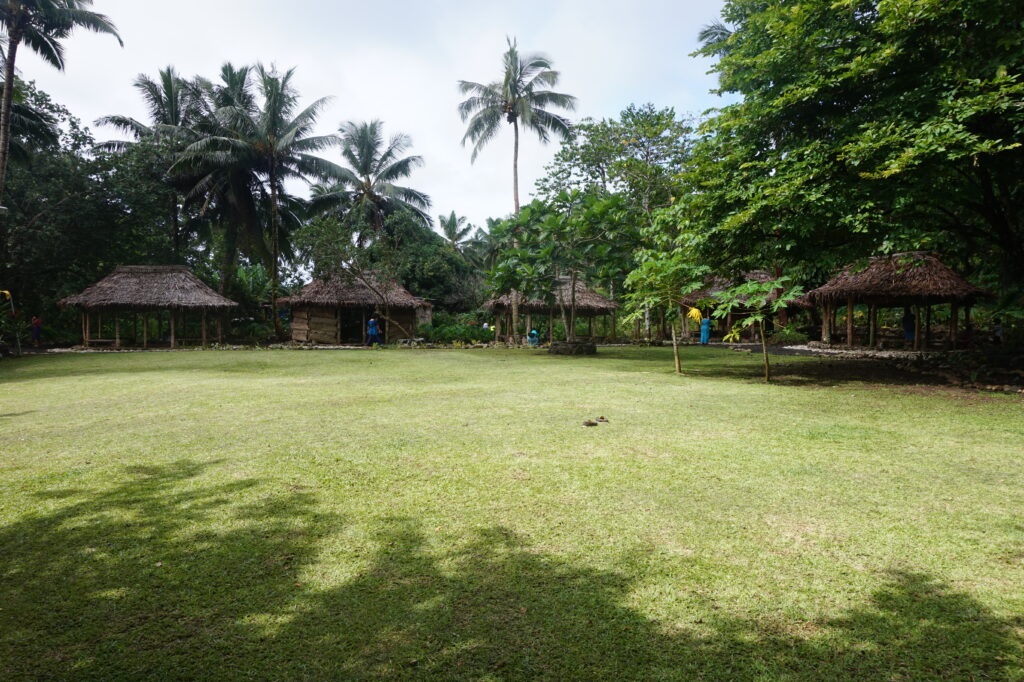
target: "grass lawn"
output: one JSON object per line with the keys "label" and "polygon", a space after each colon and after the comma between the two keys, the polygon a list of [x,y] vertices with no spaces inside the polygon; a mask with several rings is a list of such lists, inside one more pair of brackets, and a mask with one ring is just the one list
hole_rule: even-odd
{"label": "grass lawn", "polygon": [[[593,358],[550,357],[535,351],[205,352],[64,355],[0,362],[0,678],[172,678],[781,679],[1024,679],[1024,400],[895,382],[875,371],[869,384],[816,359],[787,358],[775,386],[758,383],[758,357],[705,348],[684,350],[685,377],[672,376],[670,349],[604,349]],[[603,415],[611,422],[584,429],[582,420]]]}

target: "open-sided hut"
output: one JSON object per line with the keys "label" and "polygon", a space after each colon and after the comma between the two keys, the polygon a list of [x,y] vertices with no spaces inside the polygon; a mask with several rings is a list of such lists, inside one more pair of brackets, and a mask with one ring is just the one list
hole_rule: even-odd
{"label": "open-sided hut", "polygon": [[297,294],[280,300],[290,305],[292,312],[292,341],[304,343],[338,344],[361,343],[365,340],[367,320],[376,315],[380,322],[385,342],[408,335],[414,335],[417,322],[417,310],[423,308],[425,303],[395,282],[380,283],[375,277],[357,278],[343,278],[338,276],[325,280],[315,280],[306,286]]}
{"label": "open-sided hut", "polygon": [[[182,341],[193,340],[182,338],[187,314],[197,315],[199,319],[199,341],[205,346],[207,341],[207,314],[226,310],[238,305],[214,291],[193,274],[186,266],[176,265],[159,266],[118,266],[112,273],[79,294],[66,297],[57,303],[61,307],[75,307],[81,311],[82,336],[85,347],[99,343],[110,343],[117,347],[122,346],[121,321],[131,322],[131,332],[136,342],[141,339],[142,347],[149,347],[150,318],[156,319],[156,338],[162,338],[163,318],[166,313],[169,343],[172,348]],[[221,321],[217,319],[217,337],[221,338]],[[103,336],[112,327],[113,337]]]}
{"label": "open-sided hut", "polygon": [[[528,299],[521,293],[516,293],[520,314],[526,316],[527,328],[532,327],[532,315],[547,315],[549,319],[549,340],[552,328],[551,320],[558,315],[563,304],[567,309],[571,305],[573,288],[569,278],[561,278],[555,292],[556,304],[552,305],[540,299]],[[588,319],[590,329],[589,334],[593,338],[593,321],[595,317],[614,314],[619,305],[586,286],[583,282],[577,280],[575,284],[575,305],[577,318],[584,318]],[[496,338],[503,338],[502,330],[511,329],[511,314],[512,294],[505,294],[482,304],[484,309],[494,314],[496,319]]]}
{"label": "open-sided hut", "polygon": [[956,345],[959,310],[970,306],[979,298],[985,296],[985,292],[965,280],[931,253],[920,251],[873,257],[865,264],[850,264],[824,285],[809,292],[807,296],[812,303],[823,309],[822,341],[830,343],[833,335],[835,311],[841,306],[846,306],[847,345],[853,346],[854,340],[853,310],[855,305],[864,304],[869,305],[869,345],[874,345],[877,332],[877,309],[889,307],[912,307],[916,308],[914,343],[915,349],[921,349],[921,307],[928,314],[932,305],[951,304],[949,339],[952,344]]}

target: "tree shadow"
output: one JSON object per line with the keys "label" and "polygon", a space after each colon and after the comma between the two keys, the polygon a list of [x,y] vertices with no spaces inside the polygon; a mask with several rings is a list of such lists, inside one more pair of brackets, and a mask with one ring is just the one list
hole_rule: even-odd
{"label": "tree shadow", "polygon": [[[799,623],[730,615],[703,598],[686,610],[691,622],[667,626],[629,605],[647,564],[642,555],[612,571],[540,551],[501,525],[477,530],[470,538],[455,543],[425,532],[417,521],[405,518],[363,519],[376,530],[368,556],[346,556],[343,569],[318,553],[321,538],[342,528],[339,519],[317,513],[313,495],[303,491],[268,493],[245,505],[232,504],[232,496],[254,491],[256,480],[204,486],[198,478],[209,465],[185,461],[166,466],[134,468],[127,481],[0,530],[0,678],[260,679],[415,678],[558,679],[910,679],[1005,678],[1020,673],[1020,643],[1013,631],[1022,624],[1000,619],[971,597],[921,574],[899,573],[887,576],[868,602],[836,618]],[[335,575],[314,589],[299,582],[303,569]],[[702,585],[679,585],[681,592],[701,595]]]}

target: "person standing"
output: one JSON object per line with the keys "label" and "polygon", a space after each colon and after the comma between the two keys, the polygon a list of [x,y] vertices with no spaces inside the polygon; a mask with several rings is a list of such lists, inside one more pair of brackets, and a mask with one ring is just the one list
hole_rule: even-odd
{"label": "person standing", "polygon": [[915,339],[916,318],[909,307],[905,307],[904,314],[902,318],[902,325],[905,342],[912,346]]}
{"label": "person standing", "polygon": [[42,320],[39,316],[33,316],[31,320],[31,340],[34,347],[39,347],[41,338]]}
{"label": "person standing", "polygon": [[377,345],[383,345],[383,340],[380,333],[380,328],[377,320],[373,317],[371,317],[367,325],[367,341],[366,345],[370,346]]}
{"label": "person standing", "polygon": [[700,343],[703,345],[708,345],[710,338],[710,318],[702,318],[700,325]]}

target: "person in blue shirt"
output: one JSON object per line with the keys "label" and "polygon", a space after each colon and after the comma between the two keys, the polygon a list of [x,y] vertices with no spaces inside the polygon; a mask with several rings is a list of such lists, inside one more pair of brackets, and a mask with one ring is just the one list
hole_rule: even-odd
{"label": "person in blue shirt", "polygon": [[529,332],[528,337],[528,345],[534,347],[539,346],[539,333],[534,329]]}
{"label": "person in blue shirt", "polygon": [[904,340],[910,343],[914,342],[915,338],[916,319],[909,307],[905,307],[904,315],[901,322],[904,334]]}
{"label": "person in blue shirt", "polygon": [[703,345],[708,345],[710,338],[710,318],[703,318],[700,325],[700,343]]}
{"label": "person in blue shirt", "polygon": [[370,346],[377,345],[383,345],[383,340],[380,333],[380,328],[377,320],[371,317],[367,325],[367,341],[366,345]]}

